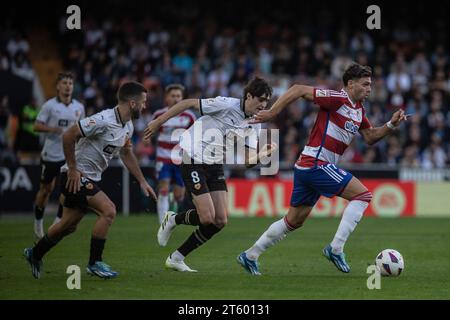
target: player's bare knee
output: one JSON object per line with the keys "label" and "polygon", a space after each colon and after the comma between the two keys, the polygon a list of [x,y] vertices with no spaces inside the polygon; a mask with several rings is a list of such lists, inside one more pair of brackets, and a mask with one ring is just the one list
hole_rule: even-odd
{"label": "player's bare knee", "polygon": [[112,224],[115,218],[116,214],[116,208],[114,204],[112,202],[104,212],[103,211],[102,217],[107,220],[109,224]]}

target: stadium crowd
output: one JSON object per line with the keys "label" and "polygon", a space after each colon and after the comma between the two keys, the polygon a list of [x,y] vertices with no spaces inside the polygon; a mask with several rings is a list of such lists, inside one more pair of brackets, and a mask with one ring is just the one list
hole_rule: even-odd
{"label": "stadium crowd", "polygon": [[[156,110],[164,106],[163,95],[164,87],[171,83],[182,83],[186,88],[188,97],[241,96],[245,82],[255,75],[267,78],[274,87],[273,101],[295,83],[299,83],[340,90],[342,70],[353,61],[373,67],[372,93],[365,105],[368,117],[374,126],[383,125],[395,110],[403,107],[411,116],[409,122],[388,138],[371,147],[366,146],[358,138],[345,154],[342,161],[349,163],[380,163],[420,168],[442,168],[450,164],[450,110],[449,106],[450,88],[450,63],[445,40],[445,24],[436,24],[435,29],[413,28],[399,23],[377,32],[358,29],[343,25],[336,29],[332,24],[316,30],[312,25],[299,24],[296,28],[268,19],[236,27],[207,16],[193,23],[189,16],[197,13],[182,9],[180,21],[172,25],[163,19],[154,18],[132,19],[127,18],[83,19],[82,32],[74,33],[64,27],[64,16],[58,37],[65,68],[76,74],[74,96],[85,104],[88,115],[116,104],[115,93],[120,83],[130,79],[141,81],[150,91],[150,101],[146,113],[136,124],[135,146],[142,163],[148,163],[154,156],[155,149],[141,142],[142,131]],[[317,113],[316,107],[304,101],[297,101],[266,127],[280,129],[280,158],[287,164],[293,164],[304,145]],[[3,34],[0,50],[0,69],[26,75],[33,70],[26,61],[26,54],[29,49],[26,40],[11,33],[8,40]],[[0,106],[0,147],[7,148],[4,117],[7,113],[7,101],[3,99]],[[426,41],[433,36],[434,42]]]}

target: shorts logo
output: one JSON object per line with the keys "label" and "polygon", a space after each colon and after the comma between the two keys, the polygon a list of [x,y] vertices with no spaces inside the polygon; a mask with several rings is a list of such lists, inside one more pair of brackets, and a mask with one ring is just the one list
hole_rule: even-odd
{"label": "shorts logo", "polygon": [[316,91],[316,97],[329,97],[330,95],[329,90],[325,90],[319,89],[317,90]]}
{"label": "shorts logo", "polygon": [[195,184],[194,183],[194,187],[196,190],[200,190],[201,186],[201,184],[199,183]]}
{"label": "shorts logo", "polygon": [[94,187],[92,183],[88,183],[88,185],[87,183],[85,187],[87,188],[85,189],[92,190]]}
{"label": "shorts logo", "polygon": [[348,175],[347,174],[347,172],[343,171],[345,170],[339,169],[339,172],[344,176]]}

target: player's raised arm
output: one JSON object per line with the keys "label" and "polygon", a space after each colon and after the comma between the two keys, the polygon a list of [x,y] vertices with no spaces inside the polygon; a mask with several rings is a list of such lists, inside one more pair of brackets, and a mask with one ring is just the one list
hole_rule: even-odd
{"label": "player's raised arm", "polygon": [[287,91],[277,99],[277,100],[269,110],[263,110],[259,112],[255,115],[254,119],[249,122],[253,123],[258,123],[265,122],[275,117],[287,106],[292,102],[301,98],[312,101],[314,97],[314,88],[309,86],[295,84]]}
{"label": "player's raised arm", "polygon": [[391,133],[399,126],[402,122],[407,120],[407,116],[404,111],[405,110],[400,109],[393,114],[391,120],[382,126],[374,128],[369,125],[364,125],[368,122],[367,118],[363,119],[362,127],[359,131],[361,134],[364,140],[368,145],[372,145]]}
{"label": "player's raised arm", "polygon": [[186,99],[181,101],[176,104],[163,114],[149,123],[147,127],[144,132],[144,140],[148,140],[158,131],[159,127],[171,118],[176,116],[180,114],[184,111],[192,107],[198,110],[200,109],[200,103],[198,99]]}

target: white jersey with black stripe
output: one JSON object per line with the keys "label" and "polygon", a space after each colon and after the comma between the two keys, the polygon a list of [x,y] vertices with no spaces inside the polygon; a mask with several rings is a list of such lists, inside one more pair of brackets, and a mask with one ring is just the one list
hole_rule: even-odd
{"label": "white jersey with black stripe", "polygon": [[[134,127],[131,120],[125,123],[122,122],[117,107],[111,109],[107,109],[84,119],[80,120],[78,124],[83,137],[77,142],[75,150],[75,156],[77,169],[86,177],[94,181],[100,181],[102,173],[108,166],[109,162],[114,156],[118,156],[120,149],[128,143],[133,134]],[[61,172],[66,172],[68,168],[66,163],[61,169]]]}
{"label": "white jersey with black stripe", "polygon": [[183,133],[180,139],[180,147],[193,159],[198,163],[211,164],[223,164],[225,159],[224,151],[228,148],[238,145],[246,146],[252,149],[257,149],[258,139],[261,129],[261,124],[248,124],[250,119],[245,113],[243,100],[235,98],[218,96],[217,98],[200,99],[200,109],[201,117],[197,119],[191,127]]}

